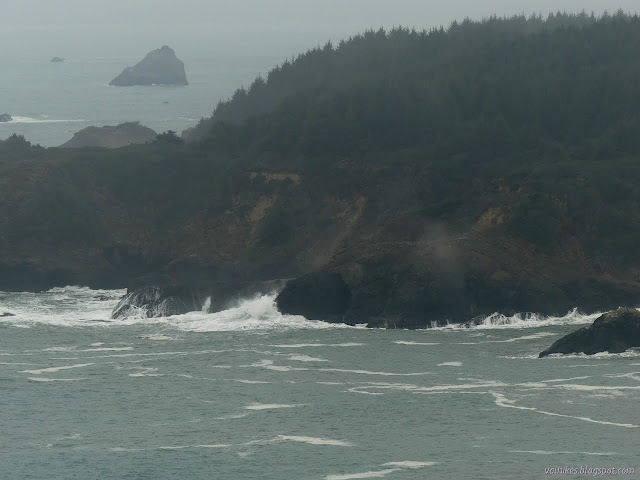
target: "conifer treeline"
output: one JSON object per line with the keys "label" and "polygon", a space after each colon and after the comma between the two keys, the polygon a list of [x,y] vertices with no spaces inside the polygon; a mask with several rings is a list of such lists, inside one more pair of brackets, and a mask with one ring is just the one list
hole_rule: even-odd
{"label": "conifer treeline", "polygon": [[258,77],[248,90],[238,89],[229,101],[219,103],[212,117],[199,123],[194,136],[207,139],[210,145],[227,150],[250,148],[308,155],[400,148],[418,145],[435,145],[437,150],[473,150],[476,155],[496,156],[536,146],[541,141],[564,142],[576,147],[587,139],[618,138],[618,148],[636,148],[633,132],[636,128],[640,64],[637,55],[640,45],[640,20],[620,12],[598,18],[587,14],[501,18],[493,17],[480,22],[453,23],[448,29],[438,28],[423,32],[401,28],[366,32],[339,43],[308,51],[270,71],[266,79]]}

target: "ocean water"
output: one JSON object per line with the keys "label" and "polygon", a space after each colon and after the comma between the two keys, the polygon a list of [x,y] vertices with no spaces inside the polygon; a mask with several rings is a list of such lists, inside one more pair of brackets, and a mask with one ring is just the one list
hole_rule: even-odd
{"label": "ocean water", "polygon": [[[68,287],[41,293],[0,293],[0,311],[16,315],[0,318],[0,461],[3,479],[309,479],[340,480],[373,478],[402,479],[540,479],[548,468],[640,468],[640,352],[536,358],[554,340],[596,318],[572,312],[561,318],[540,318],[536,316],[491,317],[481,326],[469,328],[452,327],[418,331],[380,330],[332,325],[277,313],[272,295],[239,300],[226,311],[210,314],[198,312],[165,318],[110,321],[110,312],[124,292]],[[588,478],[592,475],[560,475],[565,478]]]}
{"label": "ocean water", "polygon": [[33,143],[47,147],[58,146],[71,139],[74,133],[88,126],[116,125],[128,121],[138,121],[159,133],[169,130],[180,132],[195,125],[201,118],[210,116],[219,101],[228,99],[238,87],[247,86],[259,75],[264,76],[272,68],[294,53],[307,48],[307,43],[299,42],[289,46],[270,41],[258,49],[225,41],[217,49],[209,50],[200,46],[173,44],[177,56],[184,62],[189,86],[152,86],[114,87],[108,83],[125,68],[139,62],[149,50],[163,46],[145,42],[150,46],[142,47],[131,41],[131,45],[107,51],[79,47],[51,49],[55,54],[68,57],[64,63],[52,63],[44,48],[34,52],[17,42],[17,50],[0,52],[3,69],[0,78],[0,114],[7,113],[14,117],[12,122],[0,122],[0,140],[14,134],[20,134]]}

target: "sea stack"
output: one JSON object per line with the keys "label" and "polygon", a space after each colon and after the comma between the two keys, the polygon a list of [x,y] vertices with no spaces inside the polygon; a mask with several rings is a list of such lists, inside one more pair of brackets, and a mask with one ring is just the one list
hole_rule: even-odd
{"label": "sea stack", "polygon": [[154,50],[147,54],[144,59],[132,67],[128,67],[119,75],[110,82],[110,85],[119,86],[150,85],[188,85],[183,62],[177,58],[173,49],[166,45],[161,48]]}

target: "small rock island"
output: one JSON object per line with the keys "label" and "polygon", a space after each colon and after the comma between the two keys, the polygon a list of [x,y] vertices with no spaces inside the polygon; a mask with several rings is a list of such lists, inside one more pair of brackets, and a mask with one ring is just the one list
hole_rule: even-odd
{"label": "small rock island", "polygon": [[173,49],[166,45],[161,48],[154,50],[149,53],[138,63],[132,67],[128,67],[119,75],[110,82],[110,85],[117,86],[152,85],[188,85],[183,62],[177,58]]}
{"label": "small rock island", "polygon": [[66,59],[56,56],[49,61],[52,63],[63,63],[65,60]]}
{"label": "small rock island", "polygon": [[128,122],[113,126],[109,126],[97,127],[93,126],[87,127],[75,133],[72,139],[60,146],[62,148],[104,147],[105,148],[118,148],[133,144],[142,144],[154,141],[157,135],[155,131],[136,122]]}
{"label": "small rock island", "polygon": [[584,327],[561,338],[547,349],[539,354],[539,358],[554,354],[584,353],[590,355],[601,352],[621,353],[630,348],[640,347],[640,312],[634,308],[620,308],[614,311],[606,313],[596,319],[592,325]]}
{"label": "small rock island", "polygon": [[13,120],[10,114],[4,113],[5,114],[0,114],[0,122],[9,122]]}

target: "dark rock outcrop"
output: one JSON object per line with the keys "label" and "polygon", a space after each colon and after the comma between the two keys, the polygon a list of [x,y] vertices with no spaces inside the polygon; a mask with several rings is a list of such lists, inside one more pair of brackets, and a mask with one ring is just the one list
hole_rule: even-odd
{"label": "dark rock outcrop", "polygon": [[83,129],[75,133],[72,139],[59,146],[63,148],[103,147],[108,148],[118,148],[133,144],[142,144],[154,141],[157,135],[155,131],[136,122],[128,122],[113,126],[107,126],[99,127],[91,126]]}
{"label": "dark rock outcrop", "polygon": [[349,288],[339,273],[323,272],[317,274],[311,274],[289,281],[287,285],[277,298],[278,309],[283,313],[295,315],[303,315],[310,320],[322,320],[332,322],[344,322],[351,297]]}
{"label": "dark rock outcrop", "polygon": [[154,50],[147,54],[144,59],[132,67],[128,67],[119,75],[110,82],[110,85],[119,86],[148,85],[188,85],[183,62],[177,58],[173,49],[167,46],[163,46],[162,48]]}
{"label": "dark rock outcrop", "polygon": [[143,316],[151,318],[182,314],[195,311],[217,312],[229,307],[236,299],[274,292],[282,288],[281,281],[248,282],[226,281],[208,283],[148,286],[132,290],[124,296],[112,312],[111,318],[120,319],[132,316]]}
{"label": "dark rock outcrop", "polygon": [[11,116],[11,115],[4,113],[5,114],[0,114],[0,122],[9,122],[13,120]]}
{"label": "dark rock outcrop", "polygon": [[12,317],[16,315],[14,314],[9,312],[5,312],[0,314],[0,317]]}
{"label": "dark rock outcrop", "polygon": [[583,353],[590,355],[601,352],[620,353],[632,347],[640,347],[640,311],[630,308],[620,308],[614,311],[606,313],[596,319],[591,326],[584,327],[561,338],[547,349],[539,354],[539,358],[558,353],[566,354],[571,353]]}
{"label": "dark rock outcrop", "polygon": [[162,317],[181,314],[202,309],[206,300],[198,296],[194,290],[183,286],[151,286],[136,290],[126,294],[114,309],[112,313],[112,318],[119,319],[142,314],[147,317]]}
{"label": "dark rock outcrop", "polygon": [[[524,254],[517,246],[505,247],[481,239],[441,232],[417,242],[394,242],[364,243],[337,253],[326,267],[289,282],[276,300],[281,313],[302,315],[308,318],[351,324],[363,324],[377,328],[427,328],[436,324],[478,322],[495,312],[509,315],[519,312],[534,312],[549,315],[563,315],[574,307],[592,311],[602,308],[608,309],[638,299],[638,284],[611,283],[588,276],[587,272],[581,273],[583,281],[577,285],[573,280],[577,275],[549,262],[544,268],[522,260]],[[339,296],[333,293],[338,290],[349,293]]]}
{"label": "dark rock outcrop", "polygon": [[62,63],[66,60],[63,58],[55,56],[49,61],[52,63]]}

